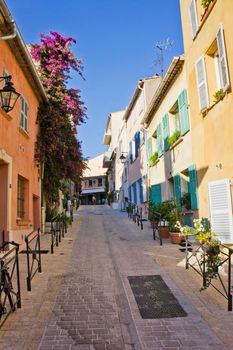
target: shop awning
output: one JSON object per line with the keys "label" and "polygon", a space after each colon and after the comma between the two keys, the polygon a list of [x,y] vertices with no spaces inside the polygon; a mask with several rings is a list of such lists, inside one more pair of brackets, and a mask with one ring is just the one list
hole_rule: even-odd
{"label": "shop awning", "polygon": [[100,193],[104,193],[105,191],[105,189],[101,188],[99,189],[94,189],[82,190],[81,195],[92,194]]}

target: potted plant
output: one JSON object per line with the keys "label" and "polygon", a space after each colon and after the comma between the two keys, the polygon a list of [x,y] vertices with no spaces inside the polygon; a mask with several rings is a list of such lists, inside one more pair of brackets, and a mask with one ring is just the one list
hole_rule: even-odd
{"label": "potted plant", "polygon": [[191,235],[195,235],[196,240],[200,243],[202,252],[200,262],[201,270],[203,277],[203,285],[201,291],[209,287],[211,283],[212,279],[217,278],[218,274],[218,268],[221,264],[220,249],[221,242],[216,238],[216,234],[210,231],[206,231],[201,219],[193,219],[194,227],[184,226],[182,228],[181,223],[177,222],[177,226],[180,230],[181,236],[187,237]]}
{"label": "potted plant", "polygon": [[151,227],[151,228],[156,229],[158,228],[159,220],[160,222],[160,217],[161,217],[159,212],[156,211],[157,205],[155,204],[151,201],[149,203],[149,207],[148,220],[150,221]]}
{"label": "potted plant", "polygon": [[172,243],[177,244],[178,244],[181,242],[182,238],[180,234],[180,231],[176,224],[180,219],[181,215],[178,207],[174,200],[170,203],[169,208],[170,209],[169,212],[167,214],[167,219],[169,223],[169,232],[170,238]]}
{"label": "potted plant", "polygon": [[171,200],[165,201],[157,205],[157,210],[160,214],[161,215],[161,219],[159,223],[158,231],[161,238],[169,238],[169,223],[173,214],[174,217],[174,211],[177,206],[176,205],[175,201],[172,199]]}

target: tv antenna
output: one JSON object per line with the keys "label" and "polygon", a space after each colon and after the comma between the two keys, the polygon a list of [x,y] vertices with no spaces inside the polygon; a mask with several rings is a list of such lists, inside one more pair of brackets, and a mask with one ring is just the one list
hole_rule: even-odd
{"label": "tv antenna", "polygon": [[163,40],[156,43],[155,48],[160,51],[157,52],[157,57],[155,61],[154,62],[155,65],[160,65],[161,69],[161,75],[163,78],[164,72],[164,51],[165,51],[170,48],[174,43],[174,41],[168,38],[165,40]]}

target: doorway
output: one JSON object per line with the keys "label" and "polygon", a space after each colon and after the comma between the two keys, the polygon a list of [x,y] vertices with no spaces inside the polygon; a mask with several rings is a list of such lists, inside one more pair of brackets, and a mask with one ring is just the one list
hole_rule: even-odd
{"label": "doorway", "polygon": [[7,224],[8,220],[8,164],[0,160],[0,245],[2,245],[3,239],[3,233],[2,235],[3,229],[5,232],[5,240],[9,240],[9,234]]}

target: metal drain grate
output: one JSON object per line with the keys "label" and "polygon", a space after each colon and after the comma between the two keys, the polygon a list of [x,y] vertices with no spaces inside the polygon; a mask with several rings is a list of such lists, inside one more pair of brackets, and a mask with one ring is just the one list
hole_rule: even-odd
{"label": "metal drain grate", "polygon": [[156,319],[165,318],[184,317],[188,315],[183,309],[160,275],[151,275],[149,276],[129,276],[128,279],[136,301],[142,318],[145,319]]}

